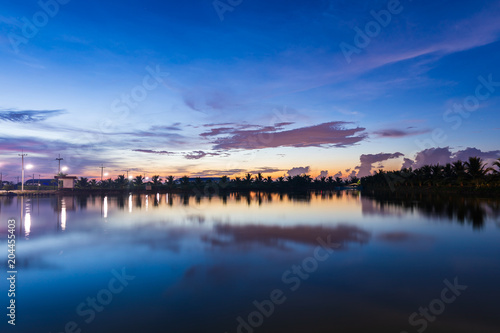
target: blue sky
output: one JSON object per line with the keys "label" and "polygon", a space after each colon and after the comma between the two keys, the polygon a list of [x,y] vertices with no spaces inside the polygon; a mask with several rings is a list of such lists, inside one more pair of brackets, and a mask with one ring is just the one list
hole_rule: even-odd
{"label": "blue sky", "polygon": [[[128,169],[133,173],[191,175],[233,175],[261,171],[274,176],[286,174],[294,168],[303,168],[314,176],[325,170],[330,175],[365,175],[375,168],[398,169],[403,165],[416,167],[425,163],[443,163],[472,154],[488,159],[499,157],[500,121],[500,69],[498,65],[500,30],[500,1],[271,1],[232,1],[233,7],[226,1],[112,1],[44,1],[46,12],[35,0],[4,3],[0,19],[0,127],[0,168],[7,180],[20,174],[18,154],[23,148],[36,173],[51,176],[57,168],[57,153],[63,156],[71,174],[97,176],[103,163],[113,177]],[[357,51],[345,56],[345,45]],[[373,13],[379,13],[383,24],[377,23]],[[368,35],[356,38],[359,30]]]}

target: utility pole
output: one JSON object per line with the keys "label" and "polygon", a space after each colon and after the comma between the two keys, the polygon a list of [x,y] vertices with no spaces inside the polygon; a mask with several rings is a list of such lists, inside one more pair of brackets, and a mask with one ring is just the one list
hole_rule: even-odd
{"label": "utility pole", "polygon": [[22,153],[17,155],[22,156],[22,193],[24,190],[24,157],[28,155],[29,154],[25,154],[22,149]]}
{"label": "utility pole", "polygon": [[59,157],[54,160],[57,160],[59,164],[58,169],[58,174],[62,173],[61,172],[61,165],[60,165],[62,160],[64,160],[64,159],[60,157],[60,154],[58,155]]}
{"label": "utility pole", "polygon": [[103,180],[103,170],[105,167],[104,168],[103,163],[100,168],[101,168],[101,183]]}

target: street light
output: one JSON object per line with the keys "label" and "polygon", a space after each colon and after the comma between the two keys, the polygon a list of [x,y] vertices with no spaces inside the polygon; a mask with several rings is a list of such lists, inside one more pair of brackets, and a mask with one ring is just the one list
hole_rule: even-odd
{"label": "street light", "polygon": [[22,153],[17,155],[22,156],[22,182],[21,180],[22,186],[22,193],[24,190],[24,169],[25,171],[24,164],[24,157],[28,155],[26,154],[22,151]]}
{"label": "street light", "polygon": [[68,169],[67,165],[66,167],[65,165],[64,168],[63,166],[61,170],[63,171],[67,171]]}

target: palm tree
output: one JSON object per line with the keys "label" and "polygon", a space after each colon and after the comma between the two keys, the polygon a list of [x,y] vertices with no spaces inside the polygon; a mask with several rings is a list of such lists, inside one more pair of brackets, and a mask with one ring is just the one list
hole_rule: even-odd
{"label": "palm tree", "polygon": [[496,174],[500,174],[500,158],[499,158],[493,163],[493,167],[494,166],[498,167],[498,170],[494,169],[492,169]]}
{"label": "palm tree", "polygon": [[152,178],[153,185],[158,186],[156,185],[161,185],[162,181],[162,180],[159,175],[154,175]]}
{"label": "palm tree", "polygon": [[245,182],[249,184],[252,182],[252,175],[249,173],[247,173],[245,177]]}
{"label": "palm tree", "polygon": [[166,177],[166,184],[170,187],[172,187],[174,184],[174,180],[175,180],[173,176],[169,175],[171,176]]}
{"label": "palm tree", "polygon": [[262,182],[264,178],[262,174],[263,173],[258,173],[258,174],[255,178],[257,183],[261,183]]}
{"label": "palm tree", "polygon": [[119,175],[117,179],[115,179],[115,182],[118,188],[123,188],[128,183],[128,179],[125,178],[125,175]]}
{"label": "palm tree", "polygon": [[89,184],[90,184],[91,187],[94,188],[98,186],[97,181],[94,179],[92,179]]}
{"label": "palm tree", "polygon": [[139,186],[143,184],[144,178],[142,175],[139,175],[134,178],[134,182],[136,186]]}
{"label": "palm tree", "polygon": [[471,179],[472,177],[473,182],[475,182],[476,186],[478,185],[480,181],[484,180],[485,176],[488,172],[492,170],[491,168],[486,168],[486,164],[483,162],[481,158],[477,157],[469,157],[468,161],[464,163],[467,174]]}
{"label": "palm tree", "polygon": [[81,188],[86,188],[90,186],[89,181],[88,183],[88,178],[82,177],[76,182],[76,187]]}

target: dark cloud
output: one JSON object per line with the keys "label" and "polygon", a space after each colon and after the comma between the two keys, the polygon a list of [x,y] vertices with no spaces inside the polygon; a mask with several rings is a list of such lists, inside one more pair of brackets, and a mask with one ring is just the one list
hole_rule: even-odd
{"label": "dark cloud", "polygon": [[213,143],[215,144],[214,149],[220,150],[241,149],[257,149],[281,147],[329,147],[327,146],[342,147],[351,146],[365,139],[368,135],[360,133],[366,129],[361,127],[351,128],[346,128],[345,126],[352,123],[344,122],[330,122],[313,126],[300,128],[289,130],[282,130],[282,125],[290,123],[282,123],[272,126],[258,127],[252,130],[228,127],[215,128],[208,132],[200,134],[205,137],[224,135],[228,136],[216,139]]}
{"label": "dark cloud", "polygon": [[328,170],[323,170],[325,171],[321,171],[318,177],[320,178],[323,177],[328,177],[329,173],[328,174]]}
{"label": "dark cloud", "polygon": [[434,165],[436,164],[445,165],[452,162],[452,153],[449,147],[442,148],[432,148],[426,149],[418,153],[415,157],[415,162],[413,166],[415,168],[419,168],[425,165]]}
{"label": "dark cloud", "polygon": [[213,170],[205,170],[198,172],[192,173],[190,174],[194,177],[205,177],[226,176],[230,176],[243,173],[247,171],[243,169],[239,169],[219,170],[215,170],[211,169]]}
{"label": "dark cloud", "polygon": [[7,121],[19,123],[27,123],[38,122],[43,121],[49,118],[64,114],[67,111],[61,110],[0,110],[0,121]]}
{"label": "dark cloud", "polygon": [[404,158],[404,162],[403,163],[402,168],[408,168],[412,167],[412,166],[414,163],[414,161],[410,159],[406,158]]}
{"label": "dark cloud", "polygon": [[193,160],[201,159],[207,156],[218,156],[222,154],[215,152],[208,153],[203,151],[192,151],[194,152],[186,153],[184,156],[186,159]]}
{"label": "dark cloud", "polygon": [[459,160],[466,161],[470,157],[479,157],[484,160],[489,160],[496,159],[500,157],[500,150],[488,151],[484,152],[476,148],[472,148],[470,147],[463,150],[459,151],[455,153],[454,158],[454,159]]}
{"label": "dark cloud", "polygon": [[310,172],[310,167],[308,166],[306,167],[295,167],[287,171],[287,173],[288,175],[293,177],[294,176],[300,175],[302,174],[306,174]]}
{"label": "dark cloud", "polygon": [[160,151],[145,149],[136,149],[132,151],[139,152],[152,154],[165,155],[173,155],[177,154],[175,152],[165,151]]}
{"label": "dark cloud", "polygon": [[182,131],[181,124],[182,123],[175,123],[169,126],[152,126],[151,129],[153,131]]}
{"label": "dark cloud", "polygon": [[340,171],[333,176],[335,178],[339,177],[340,179],[343,175],[341,171]]}
{"label": "dark cloud", "polygon": [[405,156],[401,153],[398,152],[394,153],[390,153],[368,154],[364,154],[360,156],[360,160],[361,164],[355,168],[359,170],[358,177],[364,177],[370,175],[374,163],[385,161],[389,159],[400,158],[398,157]]}
{"label": "dark cloud", "polygon": [[282,169],[275,168],[269,167],[263,167],[256,170],[254,170],[247,172],[252,174],[265,173],[272,173],[281,171],[285,171]]}
{"label": "dark cloud", "polygon": [[385,137],[394,138],[410,136],[428,133],[431,131],[429,129],[417,131],[411,131],[395,129],[386,129],[384,130],[383,130],[372,132],[379,137]]}

